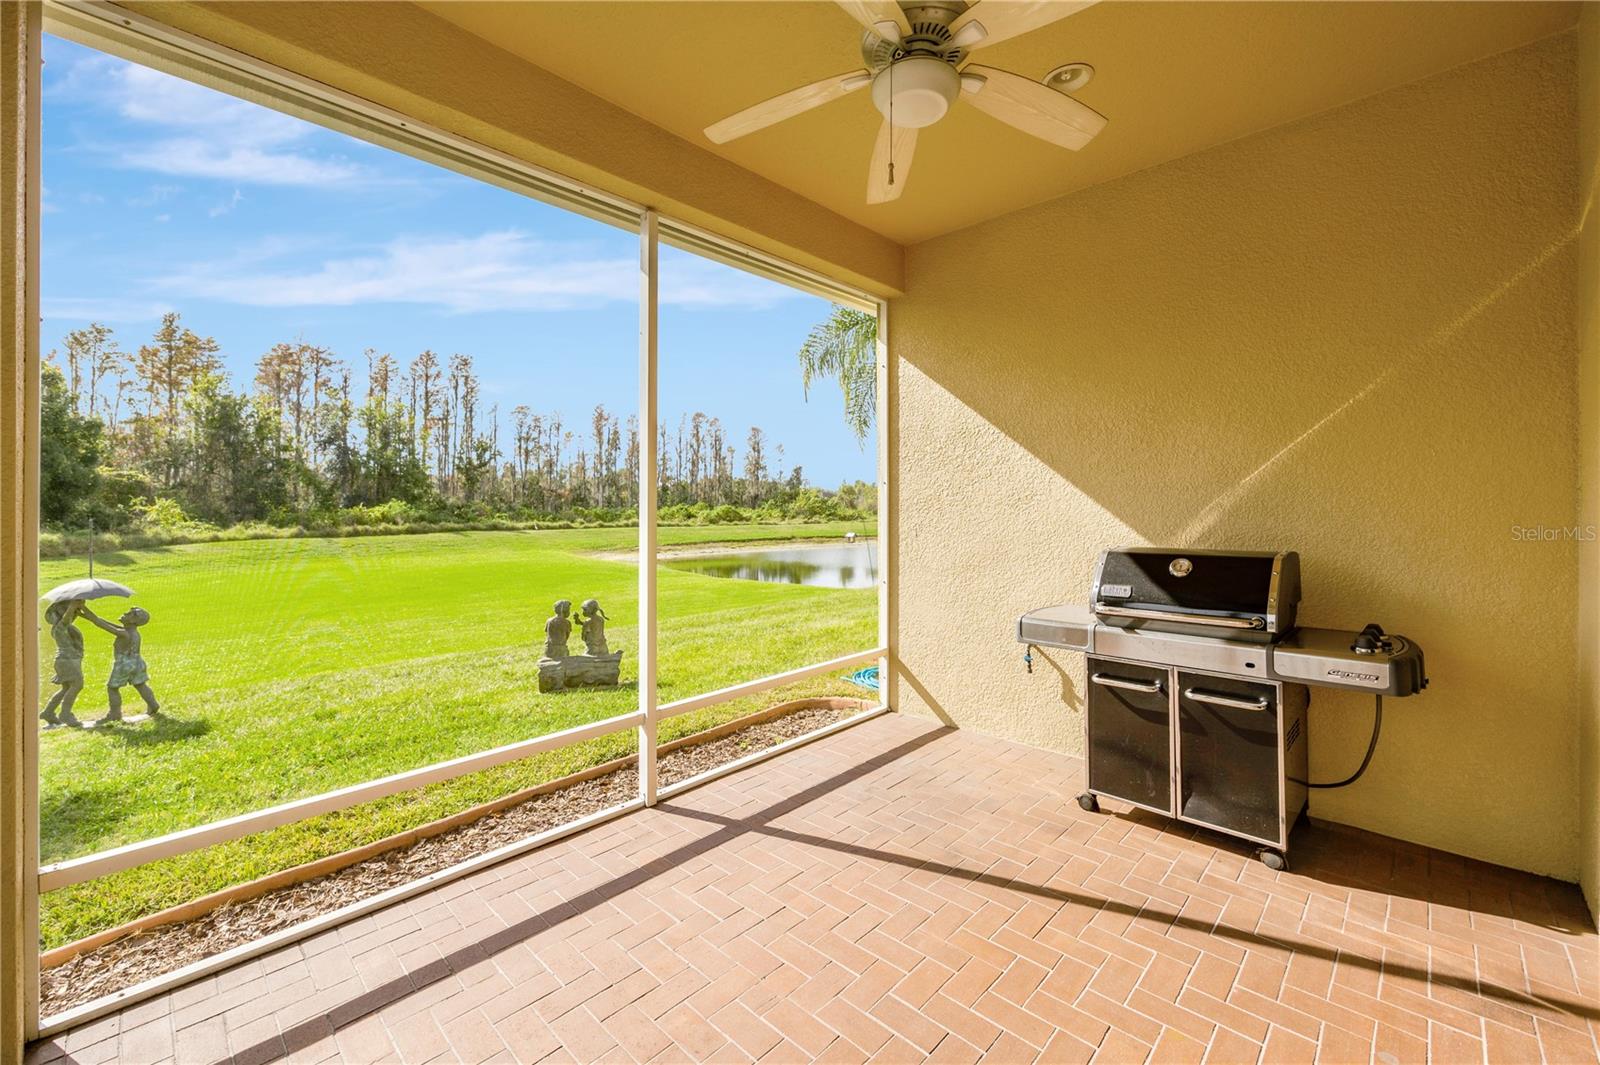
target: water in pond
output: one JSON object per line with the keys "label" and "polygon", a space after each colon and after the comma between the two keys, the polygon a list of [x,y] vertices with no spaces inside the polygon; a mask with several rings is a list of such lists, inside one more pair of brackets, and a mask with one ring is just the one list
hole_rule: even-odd
{"label": "water in pond", "polygon": [[665,556],[660,564],[676,569],[717,577],[850,589],[873,588],[877,579],[877,545],[869,540],[850,544],[791,547],[731,552],[712,555]]}

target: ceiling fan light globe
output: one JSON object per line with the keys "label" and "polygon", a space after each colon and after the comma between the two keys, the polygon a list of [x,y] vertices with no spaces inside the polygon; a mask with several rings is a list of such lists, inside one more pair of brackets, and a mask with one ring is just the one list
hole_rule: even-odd
{"label": "ceiling fan light globe", "polygon": [[960,78],[953,66],[943,60],[925,56],[912,56],[898,61],[875,76],[871,89],[873,101],[878,110],[897,127],[911,129],[926,127],[940,120],[960,92]]}

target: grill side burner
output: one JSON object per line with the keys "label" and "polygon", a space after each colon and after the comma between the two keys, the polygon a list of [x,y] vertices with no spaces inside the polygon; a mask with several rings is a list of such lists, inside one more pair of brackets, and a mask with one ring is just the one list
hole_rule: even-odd
{"label": "grill side burner", "polygon": [[1422,651],[1415,642],[1372,625],[1359,632],[1295,627],[1300,594],[1299,559],[1295,552],[1238,552],[1134,548],[1103,552],[1096,568],[1089,607],[1069,603],[1033,611],[1018,619],[1018,642],[1085,653],[1089,683],[1085,702],[1086,754],[1089,788],[1078,800],[1087,810],[1098,810],[1097,795],[1108,795],[1150,810],[1263,844],[1262,861],[1284,869],[1289,831],[1305,807],[1309,788],[1338,786],[1307,783],[1309,685],[1368,691],[1380,698],[1415,694],[1427,685]]}
{"label": "grill side burner", "polygon": [[1403,696],[1420,692],[1427,684],[1423,655],[1420,648],[1405,637],[1387,634],[1375,649],[1360,649],[1353,638],[1360,635],[1341,630],[1304,628],[1297,630],[1273,648],[1271,670],[1274,677],[1314,685],[1358,689],[1382,695]]}

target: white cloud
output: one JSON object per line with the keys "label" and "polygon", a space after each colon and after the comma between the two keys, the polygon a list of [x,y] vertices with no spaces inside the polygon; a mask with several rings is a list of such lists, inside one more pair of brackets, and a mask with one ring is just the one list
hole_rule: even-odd
{"label": "white cloud", "polygon": [[40,315],[46,319],[86,320],[112,323],[149,321],[156,320],[172,308],[167,303],[120,298],[72,297],[42,297]]}
{"label": "white cloud", "polygon": [[300,154],[187,138],[169,138],[156,141],[146,146],[121,151],[120,160],[123,165],[172,175],[276,185],[311,186],[346,184],[362,180],[364,172],[354,165],[326,161]]}
{"label": "white cloud", "polygon": [[296,140],[315,129],[304,121],[144,66],[114,60],[102,75],[108,98],[124,117],[140,122],[218,132],[227,137],[257,143],[284,143]]}
{"label": "white cloud", "polygon": [[94,146],[113,155],[121,166],[169,175],[273,185],[347,185],[375,179],[366,169],[347,160],[318,154],[303,142],[320,131],[313,124],[146,67],[101,55],[74,63],[50,90],[58,96],[88,100],[113,109],[129,122],[162,131],[136,143],[105,143]]}
{"label": "white cloud", "polygon": [[230,199],[214,205],[208,211],[208,217],[215,218],[232,212],[243,199],[241,191],[235,188]]}
{"label": "white cloud", "polygon": [[[155,281],[157,287],[178,297],[201,298],[254,306],[344,306],[374,303],[399,303],[437,306],[458,313],[513,310],[535,311],[589,308],[638,299],[637,258],[597,256],[583,245],[543,242],[514,230],[469,237],[400,239],[360,254],[321,260],[302,267],[272,267],[273,256],[256,252],[228,261],[205,263]],[[768,306],[795,293],[791,290],[696,258],[664,257],[661,302],[681,306]]]}
{"label": "white cloud", "polygon": [[166,184],[155,184],[148,187],[147,191],[139,196],[125,198],[124,202],[126,206],[135,207],[150,207],[174,198],[182,191],[181,186]]}
{"label": "white cloud", "polygon": [[802,298],[804,294],[785,285],[763,279],[734,268],[721,265],[675,249],[663,248],[659,260],[660,299],[663,304],[691,308],[735,307],[762,309],[789,299]]}

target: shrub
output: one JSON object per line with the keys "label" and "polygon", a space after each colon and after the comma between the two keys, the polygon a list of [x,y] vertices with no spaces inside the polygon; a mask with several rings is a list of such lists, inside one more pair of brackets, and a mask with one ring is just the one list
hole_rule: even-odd
{"label": "shrub", "polygon": [[788,516],[805,521],[836,520],[841,516],[841,509],[837,500],[812,487],[807,487],[798,491],[785,508]]}
{"label": "shrub", "polygon": [[218,526],[190,517],[176,500],[169,498],[158,498],[154,502],[134,504],[133,510],[139,515],[141,524],[147,528],[167,533],[179,533],[192,534],[217,532]]}
{"label": "shrub", "polygon": [[365,527],[391,525],[404,525],[416,523],[424,517],[414,505],[402,500],[392,499],[380,504],[351,506],[340,509],[335,516],[335,524],[346,527]]}

